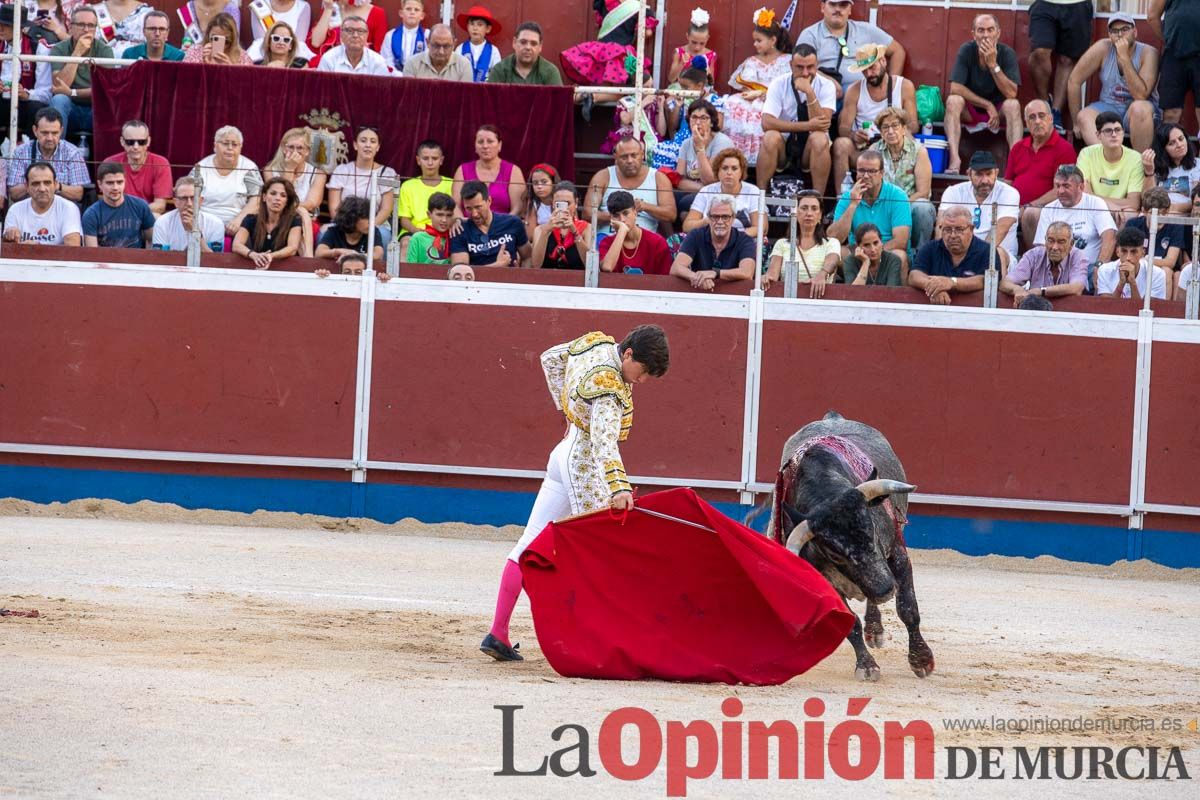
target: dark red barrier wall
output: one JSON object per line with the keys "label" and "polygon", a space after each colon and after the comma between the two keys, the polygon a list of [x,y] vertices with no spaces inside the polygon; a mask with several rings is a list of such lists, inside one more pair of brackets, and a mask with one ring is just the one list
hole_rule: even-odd
{"label": "dark red barrier wall", "polygon": [[350,458],[354,416],[356,351],[359,305],[357,300],[297,296],[17,283],[0,284],[0,319],[4,319],[5,341],[0,353],[0,442],[339,458]]}
{"label": "dark red barrier wall", "polygon": [[1196,345],[1157,342],[1153,345],[1146,495],[1147,502],[1180,505],[1195,505],[1200,494],[1198,480],[1200,464],[1200,365]]}
{"label": "dark red barrier wall", "polygon": [[[0,284],[0,317],[6,322],[6,341],[0,352],[0,441],[118,448],[340,458],[351,456],[358,300],[324,297],[9,282]],[[772,482],[783,442],[792,432],[831,408],[884,429],[924,493],[1123,504],[1128,501],[1135,358],[1134,342],[1059,335],[886,326],[767,321],[765,327],[756,481]],[[619,336],[639,322],[659,321],[671,337],[674,360],[668,378],[636,387],[635,433],[624,450],[633,474],[731,481],[740,479],[747,323],[736,319],[536,307],[536,294],[522,307],[385,300],[377,302],[369,458],[375,460],[539,470],[562,429],[544,385],[536,356],[549,345],[598,327]],[[1194,505],[1193,474],[1200,455],[1200,420],[1192,407],[1200,371],[1195,346],[1160,342],[1154,344],[1147,501]],[[544,279],[538,270],[504,272],[511,279],[534,284]]]}
{"label": "dark red barrier wall", "polygon": [[655,322],[665,327],[674,355],[668,376],[634,387],[634,430],[622,452],[630,474],[726,480],[740,480],[745,378],[747,323],[743,320],[546,309],[386,301],[377,303],[369,451],[372,460],[544,470],[549,450],[561,438],[566,426],[554,408],[540,367],[539,354],[550,346],[598,328],[619,339],[634,325]]}
{"label": "dark red barrier wall", "polygon": [[774,482],[783,444],[794,431],[832,409],[883,430],[922,493],[1108,503],[1128,503],[1135,357],[1135,343],[1113,340],[975,331],[769,321],[765,323],[757,481]]}

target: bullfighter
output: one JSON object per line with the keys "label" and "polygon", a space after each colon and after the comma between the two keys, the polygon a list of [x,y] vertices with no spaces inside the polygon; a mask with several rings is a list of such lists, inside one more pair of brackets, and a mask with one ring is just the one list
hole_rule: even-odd
{"label": "bullfighter", "polygon": [[663,376],[669,365],[668,343],[664,331],[656,325],[642,325],[632,329],[620,344],[602,332],[592,332],[544,351],[540,359],[552,400],[568,421],[566,435],[550,454],[545,478],[536,497],[525,531],[507,558],[500,584],[493,624],[479,649],[499,661],[524,660],[509,640],[509,620],[523,587],[518,558],[549,523],[567,517],[609,508],[623,512],[633,508],[633,495],[617,445],[626,439],[632,426],[632,384]]}

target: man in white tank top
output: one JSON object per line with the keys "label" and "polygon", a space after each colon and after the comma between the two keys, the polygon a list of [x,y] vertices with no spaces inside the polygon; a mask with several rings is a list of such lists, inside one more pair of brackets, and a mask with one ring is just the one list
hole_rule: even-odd
{"label": "man in white tank top", "polygon": [[639,227],[666,236],[677,214],[677,210],[670,180],[663,173],[650,169],[646,162],[645,147],[639,139],[626,135],[619,139],[613,151],[615,165],[596,173],[590,182],[583,206],[583,218],[590,220],[594,207],[597,212],[597,231],[602,236],[612,232],[610,217],[606,210],[606,200],[612,192],[623,190],[633,194]]}
{"label": "man in white tank top", "polygon": [[838,137],[833,144],[833,169],[834,185],[840,187],[854,157],[880,136],[874,121],[884,109],[890,106],[901,108],[906,112],[911,132],[915,134],[918,130],[914,83],[901,76],[888,74],[885,45],[867,44],[857,50],[854,63],[848,66],[850,72],[861,73],[862,78],[847,89],[839,119]]}

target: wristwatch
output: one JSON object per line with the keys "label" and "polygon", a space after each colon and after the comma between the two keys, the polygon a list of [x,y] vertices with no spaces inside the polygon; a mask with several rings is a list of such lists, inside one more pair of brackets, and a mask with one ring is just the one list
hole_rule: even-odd
{"label": "wristwatch", "polygon": [[992,67],[992,72],[997,74],[1001,72],[1002,71],[1001,67],[997,64]]}
{"label": "wristwatch", "polygon": [[720,267],[714,266],[713,270],[714,272],[714,280],[719,282],[722,271]]}
{"label": "wristwatch", "polygon": [[958,278],[956,277],[952,277],[951,280],[953,289],[957,289],[958,285]]}
{"label": "wristwatch", "polygon": [[77,90],[73,87],[70,91],[70,97],[75,98],[77,97]]}

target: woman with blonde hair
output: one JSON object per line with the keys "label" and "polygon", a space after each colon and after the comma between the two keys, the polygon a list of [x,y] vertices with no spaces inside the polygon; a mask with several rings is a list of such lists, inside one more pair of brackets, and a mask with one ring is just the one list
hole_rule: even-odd
{"label": "woman with blonde hair", "polygon": [[316,234],[313,221],[324,199],[326,182],[328,177],[325,172],[308,161],[312,149],[308,131],[303,128],[292,128],[285,132],[273,157],[263,168],[264,181],[280,176],[291,183],[298,197],[298,212],[303,222],[303,242],[302,255],[310,255],[313,251]]}
{"label": "woman with blonde hair", "polygon": [[280,21],[275,23],[260,41],[251,46],[251,50],[258,49],[261,53],[261,57],[254,60],[255,64],[271,68],[305,68],[309,60],[298,55],[303,44],[288,23]]}
{"label": "woman with blonde hair", "polygon": [[247,54],[241,49],[237,25],[233,16],[222,11],[210,21],[204,35],[203,42],[190,45],[185,49],[183,62],[227,65],[252,65],[253,63]]}
{"label": "woman with blonde hair", "polygon": [[300,201],[300,206],[314,214],[324,201],[324,192],[327,179],[327,175],[308,161],[311,154],[311,146],[308,130],[297,127],[288,130],[283,134],[272,160],[266,164],[263,170],[264,179],[275,177],[282,177],[291,181]]}

